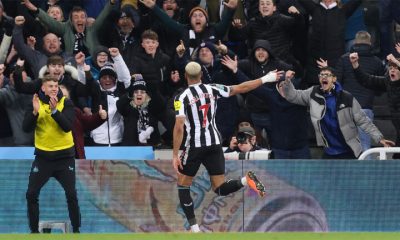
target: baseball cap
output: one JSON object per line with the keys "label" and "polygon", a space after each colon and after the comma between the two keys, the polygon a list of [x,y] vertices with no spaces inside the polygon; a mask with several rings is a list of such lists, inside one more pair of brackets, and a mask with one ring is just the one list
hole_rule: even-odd
{"label": "baseball cap", "polygon": [[244,127],[240,127],[238,131],[238,133],[244,133],[251,136],[255,136],[255,132],[254,128],[253,128],[249,126],[242,126]]}

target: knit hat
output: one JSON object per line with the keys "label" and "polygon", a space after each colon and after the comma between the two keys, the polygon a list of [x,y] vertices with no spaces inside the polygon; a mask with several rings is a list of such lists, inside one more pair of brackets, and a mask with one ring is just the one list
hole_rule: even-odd
{"label": "knit hat", "polygon": [[238,133],[244,133],[251,136],[255,136],[255,132],[254,128],[253,128],[250,126],[242,126],[244,127],[240,127],[238,131]]}
{"label": "knit hat", "polygon": [[113,65],[110,63],[106,63],[101,69],[99,75],[99,79],[103,76],[108,75],[113,76],[116,80],[117,78],[117,74],[115,70],[114,69]]}
{"label": "knit hat", "polygon": [[125,6],[121,8],[121,12],[120,13],[119,18],[123,18],[126,17],[131,18],[136,28],[139,25],[140,21],[140,17],[136,9],[133,8],[128,5],[125,5]]}
{"label": "knit hat", "polygon": [[194,12],[197,11],[201,11],[205,16],[208,22],[208,14],[206,10],[199,6],[198,6],[196,7],[195,7],[191,10],[189,14],[189,18],[191,18]]}
{"label": "knit hat", "polygon": [[133,82],[132,85],[132,92],[134,92],[136,90],[142,90],[147,91],[146,82],[143,80],[137,80]]}
{"label": "knit hat", "polygon": [[213,43],[209,42],[203,42],[199,45],[198,50],[199,53],[200,51],[200,49],[204,48],[208,48],[212,53],[214,56],[216,53],[216,49]]}

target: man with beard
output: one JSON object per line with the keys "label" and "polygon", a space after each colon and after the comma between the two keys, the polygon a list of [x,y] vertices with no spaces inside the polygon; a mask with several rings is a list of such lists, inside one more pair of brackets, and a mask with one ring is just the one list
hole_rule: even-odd
{"label": "man with beard", "polygon": [[228,11],[225,11],[221,21],[215,25],[208,22],[208,15],[205,9],[198,6],[193,8],[189,13],[190,25],[188,26],[177,22],[172,19],[156,5],[154,0],[140,0],[145,6],[151,9],[161,23],[167,28],[173,30],[176,35],[183,40],[185,47],[189,49],[189,54],[191,55],[196,47],[198,47],[200,43],[206,41],[215,43],[223,38],[230,25],[233,15],[237,5],[237,0],[231,0],[223,3]]}

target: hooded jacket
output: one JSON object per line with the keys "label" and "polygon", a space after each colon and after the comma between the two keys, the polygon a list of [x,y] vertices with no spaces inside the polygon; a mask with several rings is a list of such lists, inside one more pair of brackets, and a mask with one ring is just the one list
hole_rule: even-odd
{"label": "hooded jacket", "polygon": [[[292,68],[292,66],[276,58],[272,51],[271,46],[267,40],[257,40],[255,43],[251,53],[249,57],[238,62],[238,68],[246,75],[251,79],[255,79],[263,76],[267,74],[267,73],[276,69],[286,71]],[[246,105],[250,112],[264,112],[268,110],[267,104],[262,100],[250,93],[246,98]],[[266,62],[261,63],[257,60],[255,56],[255,52],[257,48],[262,48],[266,50],[269,56]],[[269,87],[274,87],[274,84],[270,84]]]}

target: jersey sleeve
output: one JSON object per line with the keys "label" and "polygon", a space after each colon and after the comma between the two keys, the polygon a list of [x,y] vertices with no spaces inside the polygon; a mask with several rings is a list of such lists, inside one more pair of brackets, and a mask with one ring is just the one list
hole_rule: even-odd
{"label": "jersey sleeve", "polygon": [[182,94],[175,96],[174,103],[175,115],[178,116],[186,116],[186,112],[184,102],[184,95]]}
{"label": "jersey sleeve", "polygon": [[230,87],[225,85],[219,84],[210,84],[210,85],[214,91],[217,91],[218,95],[222,97],[226,98],[230,96]]}

